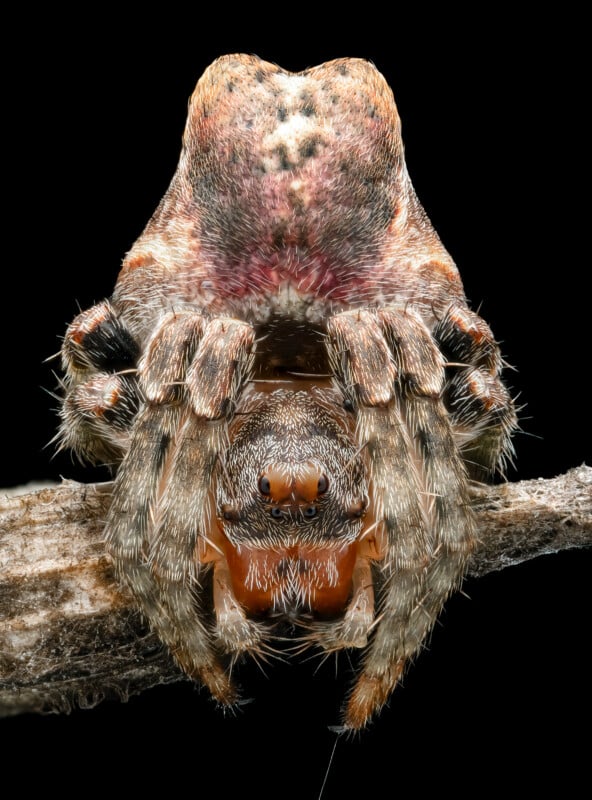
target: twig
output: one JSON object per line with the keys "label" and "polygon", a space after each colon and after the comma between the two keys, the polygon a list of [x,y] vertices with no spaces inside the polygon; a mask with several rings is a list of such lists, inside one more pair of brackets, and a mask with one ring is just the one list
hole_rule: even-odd
{"label": "twig", "polygon": [[[6,716],[26,712],[67,712],[74,706],[92,706],[109,696],[127,697],[154,686],[184,679],[176,666],[139,617],[128,594],[115,584],[112,568],[102,545],[103,522],[109,505],[111,485],[67,483],[18,496],[0,498],[0,715]],[[481,542],[471,561],[469,575],[476,577],[549,553],[588,546],[592,543],[592,468],[582,466],[552,480],[540,479],[473,489]]]}

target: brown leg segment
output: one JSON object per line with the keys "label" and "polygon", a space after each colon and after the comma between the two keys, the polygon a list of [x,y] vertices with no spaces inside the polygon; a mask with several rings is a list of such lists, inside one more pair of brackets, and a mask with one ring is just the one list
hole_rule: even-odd
{"label": "brown leg segment", "polygon": [[77,316],[67,329],[61,351],[62,366],[65,372],[64,385],[66,396],[60,411],[61,425],[56,440],[60,442],[60,449],[70,448],[84,461],[114,465],[120,462],[129,444],[129,430],[140,405],[135,373],[139,348],[109,302],[103,301]]}
{"label": "brown leg segment", "polygon": [[471,478],[484,480],[497,470],[503,472],[506,462],[512,458],[513,452],[511,437],[517,426],[517,418],[513,402],[500,377],[503,364],[499,348],[488,325],[477,315],[463,306],[452,304],[434,330],[434,336],[442,349],[448,362],[446,370],[447,378],[444,400],[457,441]]}
{"label": "brown leg segment", "polygon": [[[167,642],[179,663],[187,674],[204,682],[218,700],[226,704],[234,703],[237,697],[228,677],[221,669],[211,635],[201,624],[196,605],[199,601],[197,551],[198,537],[208,533],[211,522],[208,518],[209,496],[213,471],[219,454],[226,445],[227,433],[227,419],[232,413],[243,385],[251,369],[254,334],[250,325],[234,320],[215,319],[208,323],[186,376],[187,412],[170,453],[160,492],[155,504],[153,530],[149,559],[160,600],[173,627],[173,641]],[[249,646],[257,628],[245,624],[243,632],[248,634],[249,642],[239,642],[235,650]]]}
{"label": "brown leg segment", "polygon": [[176,463],[176,474],[183,473],[185,491],[196,478],[184,471],[187,459],[177,453],[190,448],[200,453],[199,430],[195,439],[190,435],[196,424],[194,416],[187,408],[188,391],[185,384],[189,365],[195,358],[206,324],[202,315],[186,313],[170,314],[164,317],[149,343],[139,366],[139,378],[146,404],[133,426],[130,447],[118,473],[106,528],[106,540],[119,576],[131,589],[152,626],[188,674],[206,684],[215,698],[226,703],[234,701],[235,695],[211,645],[208,633],[197,617],[193,603],[192,566],[182,559],[177,580],[169,580],[162,586],[150,563],[151,554],[159,540],[154,524],[161,501],[162,487],[170,481],[171,463]]}
{"label": "brown leg segment", "polygon": [[[344,718],[345,729],[360,729],[385,702],[402,674],[406,661],[420,649],[450,591],[458,586],[472,542],[472,519],[467,500],[465,473],[440,396],[444,378],[443,360],[421,319],[410,310],[387,309],[375,314],[347,312],[332,319],[329,326],[331,354],[337,375],[358,411],[360,441],[367,447],[372,470],[372,485],[377,519],[382,518],[387,540],[387,556],[382,563],[379,614],[362,670],[350,696]],[[379,375],[357,368],[358,364],[383,365]],[[378,378],[379,393],[373,390]]]}

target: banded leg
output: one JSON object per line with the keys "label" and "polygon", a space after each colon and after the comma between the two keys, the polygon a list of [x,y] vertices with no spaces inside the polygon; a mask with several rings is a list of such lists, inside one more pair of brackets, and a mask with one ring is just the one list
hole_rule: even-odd
{"label": "banded leg", "polygon": [[[412,608],[406,625],[403,652],[406,659],[418,651],[433,625],[451,591],[457,589],[463,577],[468,557],[474,545],[475,527],[469,500],[465,467],[457,448],[446,410],[441,399],[444,375],[442,357],[420,317],[411,311],[401,312],[388,309],[379,313],[379,318],[397,366],[399,395],[406,427],[412,444],[412,459],[419,465],[420,495],[423,499],[423,512],[428,528],[429,547],[423,575],[423,593]],[[386,624],[376,632],[375,650],[381,652],[389,636]],[[388,589],[387,597],[397,592],[398,573]]]}
{"label": "banded leg", "polygon": [[366,444],[370,463],[377,518],[382,518],[387,540],[387,555],[381,568],[382,580],[379,614],[363,667],[349,699],[344,720],[345,728],[360,729],[387,699],[402,673],[406,662],[419,649],[451,589],[458,584],[471,545],[472,523],[466,500],[464,473],[439,395],[443,384],[443,361],[422,321],[411,312],[388,310],[375,314],[368,312],[347,312],[332,318],[329,327],[331,359],[343,388],[358,411],[360,441]]}
{"label": "banded leg", "polygon": [[[197,553],[198,537],[207,537],[212,522],[208,516],[212,474],[219,454],[226,445],[228,417],[232,414],[241,390],[252,368],[253,329],[248,325],[232,319],[216,319],[208,324],[195,357],[187,373],[186,383],[189,409],[170,456],[164,488],[155,506],[154,535],[149,556],[152,573],[158,586],[160,599],[174,625],[174,638],[166,641],[179,663],[187,674],[206,683],[216,698],[227,704],[235,702],[236,695],[215,654],[215,643],[202,626],[196,606]],[[248,622],[237,603],[233,617],[236,650],[245,649],[254,645],[258,638],[257,625]],[[215,592],[222,579],[214,567],[214,600],[219,621],[225,622],[227,607],[219,607],[217,602],[228,601],[228,596]]]}
{"label": "banded leg", "polygon": [[445,404],[450,414],[452,425],[470,476],[478,480],[488,479],[496,469],[503,472],[507,461],[512,459],[513,451],[511,436],[517,426],[517,417],[513,402],[500,377],[503,363],[498,346],[489,327],[478,315],[463,306],[452,304],[434,329],[434,336],[447,360],[447,383],[444,395]]}
{"label": "banded leg", "polygon": [[66,395],[60,411],[61,425],[55,440],[60,442],[59,449],[72,449],[82,460],[112,465],[118,463],[129,445],[129,430],[140,405],[139,391],[135,375],[136,362],[139,355],[138,346],[110,303],[103,301],[78,315],[68,327],[61,351],[62,366],[65,372],[64,385]]}
{"label": "banded leg", "polygon": [[199,619],[195,605],[197,592],[196,537],[207,529],[207,502],[212,473],[219,451],[225,444],[226,422],[250,366],[253,331],[248,325],[230,320],[214,320],[206,325],[200,315],[185,313],[166,317],[150,342],[139,368],[140,378],[147,404],[134,426],[131,447],[119,470],[107,525],[107,540],[121,578],[129,585],[153,627],[187,673],[206,684],[214,697],[225,703],[233,703],[237,697],[218,660],[210,635]]}
{"label": "banded leg", "polygon": [[[392,396],[396,373],[395,365],[374,315],[368,312],[349,312],[335,317],[329,325],[330,357],[347,399],[356,412],[359,442],[364,446],[368,459],[373,500],[372,517],[375,521],[371,528],[398,528],[406,533],[397,540],[397,547],[388,545],[385,557],[387,570],[399,569],[401,594],[418,592],[416,563],[424,558],[428,546],[420,499],[420,485],[411,455],[411,445],[399,407]],[[343,621],[327,626],[320,643],[327,649],[366,646],[369,635],[376,623],[374,603],[368,589],[370,564],[359,558],[358,566],[366,577],[365,583],[354,587],[353,597]],[[397,484],[398,492],[392,492],[392,484]]]}

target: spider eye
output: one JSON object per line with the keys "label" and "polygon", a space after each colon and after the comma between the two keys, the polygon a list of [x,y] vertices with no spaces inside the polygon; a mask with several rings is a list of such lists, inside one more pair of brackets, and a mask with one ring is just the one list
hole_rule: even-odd
{"label": "spider eye", "polygon": [[221,507],[220,511],[222,518],[226,521],[238,521],[239,517],[239,514],[237,509],[227,504],[225,504]]}
{"label": "spider eye", "polygon": [[329,481],[326,475],[322,474],[318,480],[317,490],[318,494],[325,494],[329,486]]}
{"label": "spider eye", "polygon": [[309,519],[315,517],[317,514],[317,507],[313,505],[304,508],[303,513],[304,517],[309,518]]}
{"label": "spider eye", "polygon": [[349,518],[355,519],[360,518],[364,516],[366,511],[366,505],[364,501],[360,500],[350,506],[347,513]]}
{"label": "spider eye", "polygon": [[260,492],[264,495],[269,495],[271,492],[271,486],[269,478],[265,475],[263,475],[259,478],[258,487]]}
{"label": "spider eye", "polygon": [[284,515],[284,512],[279,507],[275,506],[273,506],[270,510],[270,515],[275,519],[282,519]]}

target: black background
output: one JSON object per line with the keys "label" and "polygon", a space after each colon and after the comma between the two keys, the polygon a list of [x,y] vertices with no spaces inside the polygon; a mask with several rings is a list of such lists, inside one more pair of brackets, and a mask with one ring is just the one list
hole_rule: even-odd
{"label": "black background", "polygon": [[[507,380],[521,405],[522,432],[516,437],[517,465],[509,479],[551,477],[590,459],[589,438],[589,265],[585,203],[583,107],[589,102],[579,30],[584,22],[567,16],[519,20],[514,17],[435,19],[427,12],[410,21],[378,19],[342,20],[348,31],[320,30],[313,16],[268,16],[253,28],[224,10],[210,9],[211,20],[173,8],[144,27],[124,27],[121,19],[89,14],[87,21],[51,16],[14,24],[15,55],[5,73],[10,112],[5,123],[9,137],[5,190],[10,212],[6,222],[2,408],[4,443],[0,487],[63,476],[87,481],[106,477],[46,448],[56,428],[53,365],[43,361],[58,351],[65,327],[77,312],[111,293],[120,263],[166,189],[177,162],[188,97],[203,69],[218,55],[246,50],[295,71],[344,54],[373,60],[393,87],[402,119],[409,170],[420,199],[460,269],[468,297],[492,327],[510,365]],[[582,735],[575,728],[589,717],[587,653],[589,553],[573,552],[547,557],[466,584],[466,594],[451,599],[430,643],[377,721],[360,738],[339,741],[323,797],[399,796],[402,791],[432,788],[476,794],[480,788],[533,790],[558,784],[567,798],[584,774]],[[337,673],[332,664],[269,667],[266,678],[249,666],[241,673],[247,696],[255,698],[236,718],[225,718],[202,693],[185,683],[153,690],[124,704],[112,702],[66,716],[24,716],[0,721],[3,772],[22,774],[11,757],[25,753],[32,764],[24,784],[30,788],[77,790],[76,768],[101,791],[116,764],[120,789],[153,790],[160,782],[173,792],[187,782],[192,796],[208,791],[219,796],[318,797],[335,737],[330,731],[349,680],[346,657]]]}

